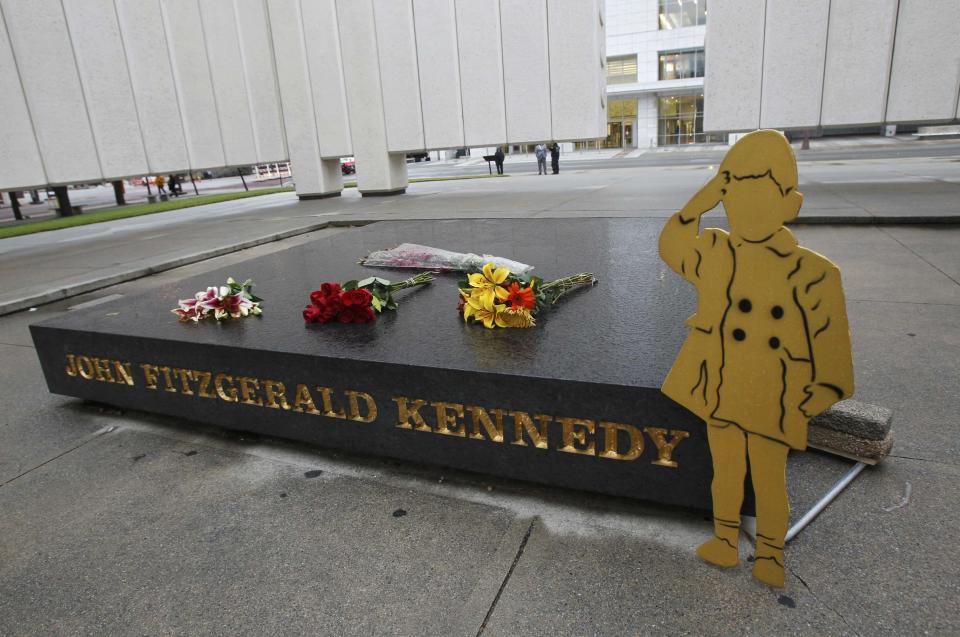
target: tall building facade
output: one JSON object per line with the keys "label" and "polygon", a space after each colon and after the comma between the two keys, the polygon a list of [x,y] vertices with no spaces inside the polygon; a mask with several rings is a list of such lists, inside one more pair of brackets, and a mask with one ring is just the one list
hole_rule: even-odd
{"label": "tall building facade", "polygon": [[641,148],[726,140],[703,131],[705,58],[705,37],[708,14],[707,0],[606,0],[606,24],[607,138],[600,144],[608,147]]}

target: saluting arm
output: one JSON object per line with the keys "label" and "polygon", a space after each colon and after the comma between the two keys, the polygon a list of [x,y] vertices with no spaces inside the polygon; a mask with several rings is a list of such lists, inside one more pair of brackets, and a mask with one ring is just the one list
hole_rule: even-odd
{"label": "saluting arm", "polygon": [[725,193],[724,188],[729,181],[729,175],[726,171],[715,176],[694,195],[681,210],[670,217],[660,234],[659,251],[661,257],[670,268],[688,280],[692,278],[692,272],[686,266],[685,262],[693,257],[700,238],[700,218],[718,205]]}

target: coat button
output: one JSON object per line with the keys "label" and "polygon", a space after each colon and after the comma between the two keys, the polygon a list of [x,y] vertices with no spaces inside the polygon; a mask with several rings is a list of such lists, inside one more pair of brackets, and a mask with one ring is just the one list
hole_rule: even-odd
{"label": "coat button", "polygon": [[780,342],[778,338],[774,336],[770,338],[768,342],[770,347],[773,349],[778,349],[780,346]]}
{"label": "coat button", "polygon": [[771,314],[774,319],[779,319],[783,317],[784,311],[782,307],[776,304],[771,310]]}
{"label": "coat button", "polygon": [[745,331],[739,328],[735,328],[732,333],[733,338],[738,341],[743,341],[746,336]]}
{"label": "coat button", "polygon": [[749,299],[743,298],[745,299],[740,300],[738,306],[741,312],[748,313],[752,310],[752,304]]}

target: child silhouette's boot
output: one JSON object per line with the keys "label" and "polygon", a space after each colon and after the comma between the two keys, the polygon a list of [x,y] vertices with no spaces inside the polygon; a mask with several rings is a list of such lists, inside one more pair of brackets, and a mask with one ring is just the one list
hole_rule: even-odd
{"label": "child silhouette's boot", "polygon": [[769,586],[777,588],[783,588],[785,581],[785,575],[783,549],[776,546],[758,535],[757,541],[755,562],[752,574],[756,579]]}
{"label": "child silhouette's boot", "polygon": [[706,561],[720,567],[728,568],[738,565],[739,525],[729,524],[715,519],[715,536],[698,547],[697,554]]}

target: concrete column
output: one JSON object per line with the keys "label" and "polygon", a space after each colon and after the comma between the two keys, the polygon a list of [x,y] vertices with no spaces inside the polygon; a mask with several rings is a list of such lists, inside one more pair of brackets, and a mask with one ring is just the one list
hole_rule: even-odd
{"label": "concrete column", "polygon": [[300,3],[287,0],[268,0],[267,4],[275,55],[284,125],[293,176],[299,198],[304,199],[338,196],[343,186],[339,159],[322,159],[304,39]]}
{"label": "concrete column", "polygon": [[14,216],[16,220],[23,220],[23,217],[21,213],[19,200],[18,197],[20,193],[16,191],[12,191],[9,193],[11,201],[11,206]]}
{"label": "concrete column", "polygon": [[125,189],[124,184],[122,180],[116,180],[112,182],[116,203],[119,207],[125,205]]}
{"label": "concrete column", "polygon": [[68,190],[66,186],[55,186],[53,190],[56,196],[58,203],[58,215],[64,217],[73,216],[74,212],[72,205],[69,198]]}
{"label": "concrete column", "polygon": [[363,196],[402,194],[408,185],[405,153],[389,154],[387,142],[377,45],[373,0],[337,0],[340,29],[340,40],[347,100],[350,116],[350,128],[358,178],[358,189]]}

